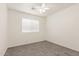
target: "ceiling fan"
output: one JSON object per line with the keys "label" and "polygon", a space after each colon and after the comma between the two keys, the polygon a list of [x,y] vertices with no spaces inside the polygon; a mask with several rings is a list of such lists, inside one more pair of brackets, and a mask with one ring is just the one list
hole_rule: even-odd
{"label": "ceiling fan", "polygon": [[46,12],[46,11],[50,9],[49,6],[48,8],[46,3],[43,3],[39,6],[34,6],[33,5],[32,10],[36,10],[40,12],[40,14],[42,14]]}

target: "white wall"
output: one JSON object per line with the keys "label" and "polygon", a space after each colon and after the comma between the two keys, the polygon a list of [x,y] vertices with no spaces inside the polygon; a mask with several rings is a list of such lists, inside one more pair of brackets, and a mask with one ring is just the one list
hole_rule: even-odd
{"label": "white wall", "polygon": [[1,4],[0,2],[0,56],[4,55],[7,48],[7,9],[6,4]]}
{"label": "white wall", "polygon": [[73,49],[79,51],[79,4],[72,6],[71,7],[61,11],[55,14],[53,14],[49,16],[48,16],[47,20],[48,20],[47,24],[48,28],[48,41],[53,42],[60,45]]}
{"label": "white wall", "polygon": [[[45,28],[46,23],[45,19],[37,16],[32,16],[34,15],[27,14],[17,11],[9,9],[8,13],[9,15],[8,27],[9,25],[8,29],[9,27],[8,31],[9,29],[8,33],[9,31],[8,35],[9,33],[8,39],[9,39],[8,43],[9,47],[11,47],[25,44],[36,42],[40,41],[45,40],[46,31],[45,33],[46,26]],[[40,32],[36,32],[24,33],[21,31],[21,24],[22,26],[21,22],[22,24],[21,20],[22,22],[22,17],[24,17],[34,19],[39,20],[40,24]]]}

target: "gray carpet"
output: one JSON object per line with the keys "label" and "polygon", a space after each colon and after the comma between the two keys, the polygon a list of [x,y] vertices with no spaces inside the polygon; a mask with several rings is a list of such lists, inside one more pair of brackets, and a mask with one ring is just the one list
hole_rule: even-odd
{"label": "gray carpet", "polygon": [[52,43],[45,41],[41,41],[43,42],[39,42],[31,44],[19,46],[10,48],[9,47],[5,54],[5,56],[79,56],[79,52],[73,50],[60,46],[53,43]]}

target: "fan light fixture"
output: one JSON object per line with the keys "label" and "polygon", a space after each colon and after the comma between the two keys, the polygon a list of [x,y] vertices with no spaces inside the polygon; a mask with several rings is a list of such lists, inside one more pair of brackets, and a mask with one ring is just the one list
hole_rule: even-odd
{"label": "fan light fixture", "polygon": [[48,6],[47,8],[46,5],[47,4],[43,3],[40,8],[39,10],[41,14],[44,13],[48,10],[49,10]]}
{"label": "fan light fixture", "polygon": [[38,6],[32,7],[32,10],[36,10],[37,11],[41,13],[39,14],[44,14],[46,11],[50,9],[50,8],[46,6],[46,3],[42,3],[41,6]]}

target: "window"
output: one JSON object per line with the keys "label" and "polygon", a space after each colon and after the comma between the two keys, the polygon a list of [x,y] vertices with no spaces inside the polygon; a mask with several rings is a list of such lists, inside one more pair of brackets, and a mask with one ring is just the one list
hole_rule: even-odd
{"label": "window", "polygon": [[39,32],[39,21],[37,20],[30,19],[24,18],[22,18],[22,32]]}

